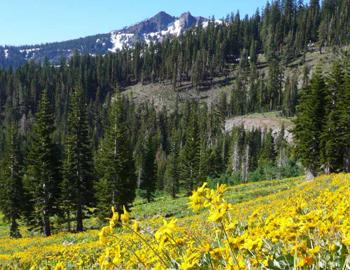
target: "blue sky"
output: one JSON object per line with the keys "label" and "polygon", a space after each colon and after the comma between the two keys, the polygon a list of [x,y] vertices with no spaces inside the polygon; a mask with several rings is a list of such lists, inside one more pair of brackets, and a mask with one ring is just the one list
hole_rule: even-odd
{"label": "blue sky", "polygon": [[104,33],[121,28],[152,16],[160,11],[165,11],[170,14],[177,16],[184,12],[189,11],[194,15],[199,15],[207,17],[214,15],[217,18],[221,18],[232,11],[240,10],[241,15],[249,14],[253,14],[257,7],[263,7],[268,0],[123,0],[125,1],[117,0],[0,0],[0,8],[1,12],[0,21],[0,45],[14,45],[33,44],[47,42],[59,41],[91,35],[99,33]]}

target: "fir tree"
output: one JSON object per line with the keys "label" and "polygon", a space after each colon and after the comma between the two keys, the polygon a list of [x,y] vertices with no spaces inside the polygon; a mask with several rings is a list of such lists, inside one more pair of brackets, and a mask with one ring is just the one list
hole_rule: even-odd
{"label": "fir tree", "polygon": [[179,144],[180,139],[179,132],[174,130],[173,129],[172,135],[171,152],[168,157],[167,162],[165,174],[166,182],[166,191],[173,197],[171,198],[176,198],[176,196],[179,191],[179,184],[180,176],[179,172],[180,168],[179,161]]}
{"label": "fir tree", "polygon": [[187,126],[186,137],[185,145],[182,150],[181,157],[181,176],[188,194],[190,194],[198,180],[199,174],[200,149],[200,135],[198,123],[198,119],[197,110],[195,105],[193,105],[190,116],[189,122]]}
{"label": "fir tree", "polygon": [[51,235],[51,230],[50,217],[57,212],[57,204],[59,197],[59,187],[61,179],[60,174],[60,157],[57,146],[52,139],[55,128],[54,125],[54,117],[47,90],[45,90],[42,94],[39,106],[39,110],[36,115],[31,141],[30,150],[28,156],[26,181],[25,185],[30,197],[33,208],[33,212],[30,218],[34,219],[35,224],[41,225],[43,231],[46,236]]}
{"label": "fir tree", "polygon": [[154,138],[149,138],[147,139],[146,140],[146,145],[144,149],[143,150],[143,163],[141,176],[140,183],[140,188],[142,191],[142,196],[147,199],[147,202],[151,202],[154,198],[154,194],[156,187],[156,161],[155,157],[156,153],[155,148],[156,146],[152,139]]}
{"label": "fir tree", "polygon": [[12,123],[8,130],[7,141],[3,160],[1,164],[0,179],[0,209],[4,216],[5,220],[10,223],[10,237],[21,237],[21,235],[18,226],[18,220],[23,212],[25,205],[25,199],[22,181],[22,173],[23,165],[22,154],[20,147],[20,142],[18,137],[17,126]]}
{"label": "fir tree", "polygon": [[260,167],[261,165],[263,166],[268,164],[272,164],[275,162],[277,154],[276,151],[274,141],[274,139],[272,135],[272,131],[271,130],[269,131],[265,131],[262,149],[261,150],[259,159]]}
{"label": "fir tree", "polygon": [[343,171],[343,158],[345,147],[342,142],[342,138],[344,137],[344,128],[346,128],[347,124],[341,122],[342,118],[343,106],[344,99],[345,99],[343,87],[344,78],[343,69],[339,62],[335,62],[332,67],[331,73],[328,77],[326,83],[324,115],[324,126],[321,135],[321,161],[323,168],[326,173]]}
{"label": "fir tree", "polygon": [[342,102],[342,107],[340,123],[339,123],[342,127],[343,128],[342,133],[342,141],[341,141],[343,149],[344,157],[343,156],[344,162],[344,169],[347,173],[348,172],[350,171],[350,62],[348,58],[345,65],[344,76],[344,82],[342,90],[343,91],[343,95],[341,100]]}
{"label": "fir tree", "polygon": [[122,97],[118,94],[118,97],[112,102],[109,115],[109,124],[99,147],[97,155],[97,170],[100,178],[97,187],[97,193],[98,207],[100,210],[102,216],[110,212],[110,207],[114,206],[116,211],[122,212],[124,206],[128,208],[135,198],[136,181],[134,161],[130,149],[130,140],[125,122],[125,114],[124,114]]}
{"label": "fir tree", "polygon": [[296,143],[297,152],[305,168],[311,173],[311,176],[315,176],[319,172],[321,164],[320,162],[321,148],[321,143],[320,145],[322,131],[325,121],[325,84],[323,76],[320,69],[318,68],[312,78],[310,86],[301,91],[300,102],[297,108],[297,117],[295,121],[295,127],[294,132]]}
{"label": "fir tree", "polygon": [[69,113],[68,116],[68,124],[65,147],[64,174],[64,179],[62,187],[62,198],[69,204],[70,208],[75,210],[76,216],[76,231],[83,231],[83,212],[84,206],[91,206],[94,201],[94,192],[93,187],[94,173],[92,147],[88,129],[87,108],[83,94],[81,90],[76,90],[72,95]]}

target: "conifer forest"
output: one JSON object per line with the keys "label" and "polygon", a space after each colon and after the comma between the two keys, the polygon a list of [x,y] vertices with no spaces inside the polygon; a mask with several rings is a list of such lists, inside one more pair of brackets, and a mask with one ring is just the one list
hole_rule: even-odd
{"label": "conifer forest", "polygon": [[[74,51],[71,56],[53,60],[49,56],[22,62],[14,58],[11,66],[8,59],[0,56],[0,219],[0,269],[287,269],[350,269],[349,175],[350,163],[350,2],[346,0],[272,0],[249,16],[228,10],[226,18],[210,18],[204,23],[197,23],[176,37],[169,35],[158,41],[137,40],[134,44],[103,54]],[[33,238],[73,244],[52,247],[47,244],[48,252],[26,249],[14,251],[17,244],[21,245]],[[181,229],[188,230],[193,230],[187,237]],[[62,43],[52,43],[50,49]]]}

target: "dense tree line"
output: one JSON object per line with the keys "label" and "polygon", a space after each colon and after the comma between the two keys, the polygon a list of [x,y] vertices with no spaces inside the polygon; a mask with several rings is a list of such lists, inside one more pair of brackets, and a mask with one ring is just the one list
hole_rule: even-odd
{"label": "dense tree line", "polygon": [[[284,110],[289,116],[295,113],[296,96],[295,85],[296,78],[287,78],[291,82],[287,86],[283,74],[284,64],[318,46],[344,45],[348,39],[346,28],[348,17],[345,13],[349,10],[347,1],[323,1],[322,5],[314,0],[307,5],[302,1],[285,0],[268,3],[262,11],[257,11],[253,16],[241,18],[240,13],[228,15],[221,25],[212,20],[206,28],[199,26],[187,32],[177,39],[168,39],[158,44],[138,44],[133,48],[127,48],[116,53],[103,56],[81,56],[75,55],[67,61],[62,60],[58,66],[54,67],[45,62],[41,65],[29,63],[15,70],[0,71],[0,104],[2,115],[6,109],[17,107],[16,118],[22,118],[23,129],[31,120],[38,108],[39,98],[43,89],[51,89],[55,92],[53,106],[56,114],[60,115],[57,121],[61,124],[67,116],[67,97],[77,86],[84,89],[89,107],[87,112],[100,112],[102,103],[111,95],[117,85],[122,87],[140,82],[145,83],[154,82],[171,83],[176,91],[183,91],[192,85],[199,90],[210,86],[217,76],[227,76],[239,68],[236,82],[237,88],[231,96],[231,114],[239,114],[255,111]],[[96,145],[96,139],[100,134],[105,115],[95,116],[89,123],[95,125],[93,145]],[[257,57],[263,53],[267,61],[268,72],[259,73],[258,68],[261,64]],[[282,88],[286,86],[289,93],[282,93]],[[324,27],[336,24],[337,27]],[[244,98],[238,98],[243,92]]]}
{"label": "dense tree line", "polygon": [[312,176],[322,173],[328,173],[346,171],[350,171],[350,151],[349,131],[350,111],[350,59],[347,54],[342,59],[335,62],[329,72],[323,72],[320,67],[316,70],[311,79],[309,86],[302,90],[301,94],[300,103],[297,108],[297,115],[295,133],[298,153],[304,165]]}
{"label": "dense tree line", "polygon": [[[153,200],[156,191],[165,191],[175,198],[178,194],[191,192],[193,188],[210,178],[215,179],[223,175],[231,175],[233,179],[256,180],[297,174],[297,166],[288,167],[293,159],[284,135],[277,136],[266,130],[245,131],[243,127],[234,129],[231,134],[224,131],[225,111],[227,104],[218,103],[211,108],[197,101],[178,102],[175,109],[171,111],[164,109],[157,112],[152,104],[134,104],[130,99],[118,93],[108,102],[108,113],[95,149],[91,138],[94,128],[88,125],[88,105],[82,89],[74,89],[70,96],[65,129],[59,131],[55,124],[57,116],[53,111],[52,92],[44,90],[39,99],[38,110],[35,114],[32,126],[26,134],[21,128],[21,122],[8,119],[6,139],[4,144],[5,154],[2,159],[0,178],[2,199],[0,204],[1,210],[11,223],[11,235],[19,236],[17,219],[22,218],[30,228],[41,231],[46,235],[50,235],[53,229],[58,230],[66,223],[69,230],[74,218],[75,231],[84,230],[83,219],[92,214],[89,209],[97,208],[102,217],[109,215],[111,205],[119,212],[123,211],[123,206],[130,207],[137,193],[149,202]],[[53,217],[57,217],[60,221],[59,227],[53,228]],[[16,143],[21,136],[22,144]]]}
{"label": "dense tree line", "polygon": [[[92,214],[94,207],[104,217],[109,214],[111,205],[120,212],[123,206],[130,207],[137,194],[151,202],[157,191],[167,192],[174,198],[182,193],[190,193],[195,186],[207,180],[216,181],[256,180],[295,175],[299,173],[293,152],[287,142],[284,129],[277,133],[266,130],[246,130],[237,127],[230,132],[225,132],[225,117],[277,110],[288,116],[293,116],[297,110],[296,135],[299,157],[311,172],[349,170],[348,119],[348,64],[335,64],[329,76],[316,72],[309,85],[305,71],[304,90],[298,94],[299,73],[285,74],[285,64],[316,46],[344,45],[348,41],[346,27],[349,17],[346,13],[349,9],[347,1],[323,1],[321,5],[314,0],[305,6],[301,1],[274,1],[253,16],[241,19],[239,13],[227,17],[224,23],[218,25],[214,20],[205,28],[199,26],[187,32],[178,39],[168,39],[160,44],[139,44],[116,53],[97,57],[75,55],[69,60],[62,60],[59,66],[53,66],[47,61],[42,64],[30,62],[16,69],[0,70],[0,210],[11,224],[11,236],[19,236],[18,220],[22,219],[34,230],[38,229],[47,235],[67,224],[69,230],[73,219],[76,232],[84,229],[83,219]],[[174,107],[158,109],[151,103],[136,103],[121,93],[123,88],[138,83],[162,83],[172,85],[174,91],[184,91],[192,86],[199,91],[212,85],[218,77],[228,84],[233,76],[234,80],[230,94],[223,94],[209,106],[194,99],[184,101],[178,98]],[[59,228],[53,227],[53,216],[56,222]],[[267,61],[258,61],[262,54]]]}

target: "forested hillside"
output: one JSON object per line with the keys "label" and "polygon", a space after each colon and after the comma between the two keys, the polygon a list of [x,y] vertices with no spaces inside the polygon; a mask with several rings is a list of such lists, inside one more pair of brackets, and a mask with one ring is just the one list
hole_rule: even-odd
{"label": "forested hillside", "polygon": [[[347,138],[349,117],[348,55],[340,49],[349,45],[350,5],[347,0],[313,0],[306,4],[301,1],[283,0],[270,3],[250,17],[232,13],[220,25],[213,20],[205,27],[195,27],[176,38],[169,38],[160,43],[137,43],[135,46],[101,56],[82,55],[76,54],[68,59],[62,59],[59,65],[52,65],[48,60],[41,63],[29,62],[19,67],[0,70],[0,209],[11,226],[11,236],[19,237],[18,221],[23,221],[33,232],[38,231],[48,235],[64,228],[79,231],[84,229],[84,218],[99,215],[102,221],[111,213],[110,206],[114,205],[116,212],[123,213],[123,206],[130,207],[137,196],[151,202],[158,193],[168,192],[174,199],[180,194],[190,194],[194,188],[206,181],[235,183],[301,175],[305,167],[313,174],[348,170],[349,147]],[[266,128],[255,128],[248,130],[241,126],[225,131],[226,118],[253,113],[262,113],[276,111],[282,117],[296,118],[295,145],[287,141],[286,128],[283,124],[277,134]],[[130,88],[144,86],[152,89],[164,84],[175,98],[170,102],[154,103],[135,94]],[[308,57],[312,53],[315,58],[332,53],[339,61],[328,74],[328,68],[317,72]],[[202,93],[216,87],[226,89],[208,102],[201,100]],[[53,220],[59,220],[58,228],[52,228]]]}

